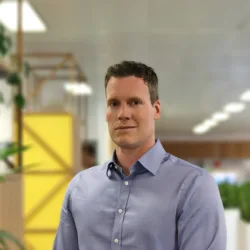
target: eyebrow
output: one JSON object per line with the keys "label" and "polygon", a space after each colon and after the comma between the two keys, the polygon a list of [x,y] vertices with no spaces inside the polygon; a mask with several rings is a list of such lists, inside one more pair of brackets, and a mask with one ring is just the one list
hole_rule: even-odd
{"label": "eyebrow", "polygon": [[114,101],[118,101],[118,99],[116,98],[111,98],[107,100],[107,103],[113,102]]}
{"label": "eyebrow", "polygon": [[[115,101],[119,101],[119,98],[113,97],[109,99],[108,98],[107,103],[109,103]],[[132,97],[131,97],[128,99],[129,101],[134,100],[138,100],[142,101],[142,99],[140,97],[134,96]]]}

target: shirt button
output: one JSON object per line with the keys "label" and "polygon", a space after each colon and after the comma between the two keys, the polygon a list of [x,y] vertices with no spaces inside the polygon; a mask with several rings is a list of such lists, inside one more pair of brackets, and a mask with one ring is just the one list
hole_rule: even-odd
{"label": "shirt button", "polygon": [[114,242],[117,243],[120,241],[117,239],[115,239]]}
{"label": "shirt button", "polygon": [[128,186],[129,182],[127,181],[126,180],[124,184],[127,186]]}
{"label": "shirt button", "polygon": [[124,210],[120,209],[117,211],[121,214],[123,211]]}

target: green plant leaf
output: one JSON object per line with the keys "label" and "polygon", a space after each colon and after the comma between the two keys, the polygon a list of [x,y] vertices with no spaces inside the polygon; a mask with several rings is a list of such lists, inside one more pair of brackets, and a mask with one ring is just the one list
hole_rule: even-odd
{"label": "green plant leaf", "polygon": [[0,105],[3,104],[4,104],[4,97],[2,92],[0,92]]}
{"label": "green plant leaf", "polygon": [[12,46],[12,42],[11,38],[7,35],[6,36],[6,31],[3,25],[1,23],[0,30],[0,52],[3,57],[4,57],[9,53]]}
{"label": "green plant leaf", "polygon": [[19,250],[25,250],[25,248],[21,242],[15,237],[10,234],[9,232],[2,230],[0,230],[0,239],[4,240],[6,242],[7,240],[14,243],[15,245],[19,247]]}
{"label": "green plant leaf", "polygon": [[247,183],[243,183],[240,188],[240,204],[241,218],[245,221],[249,223],[250,221],[250,182],[245,182]]}
{"label": "green plant leaf", "polygon": [[0,248],[4,250],[9,250],[9,248],[7,244],[3,238],[0,238],[0,245],[4,248]]}
{"label": "green plant leaf", "polygon": [[[31,146],[29,145],[25,145],[21,147],[18,147],[17,144],[13,143],[9,144],[4,145],[6,146],[1,146],[0,149],[0,160],[7,162],[5,161],[7,161],[9,157],[13,156],[18,153],[25,151],[31,148]],[[20,169],[22,174],[23,173],[27,172],[31,169],[36,167],[41,164],[39,163],[30,163],[32,164],[28,164],[21,167],[22,166],[14,166],[10,168],[9,169],[8,173],[4,174],[5,175],[0,175],[0,183],[3,182],[7,181],[7,177],[12,174],[19,173],[20,173]]]}
{"label": "green plant leaf", "polygon": [[18,94],[14,96],[14,102],[17,107],[21,109],[23,109],[25,106],[26,102],[24,97],[22,96],[24,95]]}
{"label": "green plant leaf", "polygon": [[5,38],[4,34],[1,32],[0,33],[0,44],[3,44],[3,42]]}
{"label": "green plant leaf", "polygon": [[0,51],[2,56],[5,57],[6,56],[8,52],[8,48],[4,42],[2,42],[0,46]]}
{"label": "green plant leaf", "polygon": [[12,41],[10,37],[6,37],[5,40],[5,42],[8,48],[8,50],[10,50],[12,46]]}
{"label": "green plant leaf", "polygon": [[6,182],[6,176],[0,176],[0,183],[5,182]]}
{"label": "green plant leaf", "polygon": [[30,73],[30,66],[28,62],[25,62],[24,64],[24,68],[25,76],[28,77]]}
{"label": "green plant leaf", "polygon": [[[13,169],[10,169],[10,171],[7,171],[9,172],[3,175],[0,175],[0,183],[2,183],[7,181],[10,179],[7,179],[7,177],[12,175],[13,174],[20,173],[20,169],[20,167],[17,167]],[[22,167],[22,171],[21,173],[25,173],[24,174],[30,171],[28,171],[28,170],[36,167],[41,164],[37,163],[32,163],[34,164],[25,165]]]}
{"label": "green plant leaf", "polygon": [[[31,163],[33,164],[24,165],[22,168],[22,173],[30,172],[28,170],[36,167],[41,164],[39,163]],[[20,170],[20,166],[17,166],[19,167],[15,167],[14,169],[11,169],[9,173],[1,177],[5,177],[11,174],[20,173],[19,168]]]}
{"label": "green plant leaf", "polygon": [[24,151],[28,150],[31,147],[27,145],[26,145],[19,147],[15,144],[13,144],[0,148],[0,160],[4,160],[8,158],[9,157]]}
{"label": "green plant leaf", "polygon": [[235,208],[239,207],[239,186],[235,184],[231,184],[227,182],[223,182],[218,185],[223,205],[225,209],[230,208]]}
{"label": "green plant leaf", "polygon": [[24,165],[23,168],[22,167],[24,173],[29,171],[26,171],[34,168],[42,164],[40,163],[31,163],[33,164]]}
{"label": "green plant leaf", "polygon": [[5,28],[3,24],[1,22],[0,25],[0,34],[4,34],[5,32]]}
{"label": "green plant leaf", "polygon": [[22,81],[21,82],[21,78],[20,76],[17,72],[13,72],[9,74],[7,78],[7,82],[9,85],[16,86],[20,85]]}

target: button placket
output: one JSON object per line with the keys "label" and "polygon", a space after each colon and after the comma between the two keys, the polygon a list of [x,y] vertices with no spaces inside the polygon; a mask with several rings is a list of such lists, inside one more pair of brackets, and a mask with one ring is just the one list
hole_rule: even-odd
{"label": "button placket", "polygon": [[121,190],[119,198],[117,205],[117,209],[114,224],[114,228],[112,236],[113,240],[113,244],[114,243],[111,250],[118,250],[118,247],[122,247],[121,243],[122,241],[122,230],[124,219],[127,203],[129,198],[131,182],[132,180],[130,179],[128,180],[122,180],[121,183]]}

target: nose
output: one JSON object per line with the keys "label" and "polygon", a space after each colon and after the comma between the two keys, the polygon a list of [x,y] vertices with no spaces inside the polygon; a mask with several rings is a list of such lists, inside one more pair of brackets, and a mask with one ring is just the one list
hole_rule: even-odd
{"label": "nose", "polygon": [[119,108],[118,115],[118,119],[121,120],[129,120],[131,115],[130,112],[129,107],[125,104],[121,104]]}

